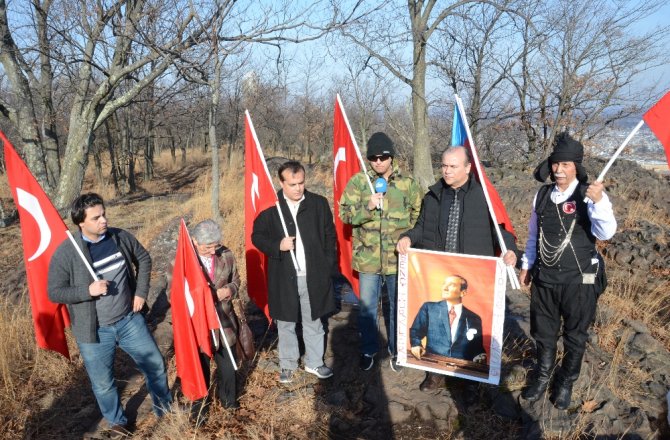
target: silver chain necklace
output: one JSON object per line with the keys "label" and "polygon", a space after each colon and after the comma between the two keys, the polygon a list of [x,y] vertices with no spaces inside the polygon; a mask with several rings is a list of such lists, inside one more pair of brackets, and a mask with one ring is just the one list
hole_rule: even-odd
{"label": "silver chain necklace", "polygon": [[566,248],[569,246],[572,252],[581,275],[582,271],[573,246],[571,242],[571,238],[573,233],[576,222],[576,216],[571,222],[569,230],[566,229],[559,211],[558,204],[552,201],[555,206],[560,224],[566,235],[564,239],[557,245],[550,244],[544,234],[542,225],[540,228],[539,239],[540,244],[539,249],[540,256],[543,262],[546,266],[551,267],[555,266],[561,258]]}

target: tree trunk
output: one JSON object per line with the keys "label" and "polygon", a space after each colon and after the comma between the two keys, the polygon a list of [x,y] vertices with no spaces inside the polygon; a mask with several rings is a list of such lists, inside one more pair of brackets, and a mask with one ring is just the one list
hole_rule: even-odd
{"label": "tree trunk", "polygon": [[170,151],[173,165],[176,164],[176,145],[174,136],[172,131],[169,127],[168,130],[168,135],[170,143]]}
{"label": "tree trunk", "polygon": [[50,186],[55,188],[60,178],[60,167],[59,146],[56,122],[57,118],[53,102],[53,70],[51,65],[49,36],[47,31],[48,27],[47,19],[52,2],[50,0],[42,2],[34,0],[33,4],[35,11],[40,63],[40,75],[38,87],[43,109],[43,118],[41,130],[42,143],[45,154],[46,168]]}
{"label": "tree trunk", "polygon": [[104,179],[102,170],[102,166],[101,153],[98,147],[93,150],[93,152],[95,169],[95,173],[96,181],[99,186],[104,186]]}
{"label": "tree trunk", "polygon": [[132,130],[130,124],[129,117],[127,114],[123,116],[122,133],[122,140],[123,148],[125,152],[127,160],[127,181],[128,193],[134,193],[137,189],[135,175],[135,148],[132,137]]}
{"label": "tree trunk", "polygon": [[19,60],[20,52],[14,41],[9,28],[6,3],[4,0],[0,0],[0,60],[12,90],[15,101],[15,108],[11,108],[4,101],[0,99],[0,110],[15,126],[21,141],[19,150],[23,150],[23,157],[28,167],[42,187],[48,194],[53,192],[53,187],[49,180],[45,160],[45,156],[39,132],[33,98],[28,80],[21,69]]}
{"label": "tree trunk", "polygon": [[211,197],[211,205],[212,219],[218,223],[221,221],[221,217],[219,207],[220,196],[219,192],[220,176],[219,144],[217,139],[216,126],[217,116],[220,97],[220,83],[223,61],[215,49],[215,70],[214,74],[211,78],[209,84],[212,95],[209,112],[208,125],[209,142],[211,146],[212,168]]}
{"label": "tree trunk", "polygon": [[73,200],[80,195],[82,187],[84,176],[88,163],[88,154],[92,141],[92,122],[87,121],[83,118],[73,114],[71,119],[68,140],[63,161],[63,166],[61,172],[61,178],[55,199],[55,204],[58,209],[62,209],[70,205]]}
{"label": "tree trunk", "polygon": [[412,83],[412,116],[414,128],[413,137],[414,154],[413,155],[413,175],[422,188],[427,189],[434,181],[434,174],[432,166],[431,155],[430,141],[428,129],[428,113],[427,104],[425,98],[425,80],[426,70],[425,47],[421,44],[415,43],[414,50],[415,60]]}
{"label": "tree trunk", "polygon": [[189,149],[194,134],[194,130],[193,126],[191,126],[187,139],[186,144],[182,143],[180,148],[182,153],[181,158],[182,166],[186,166],[186,157],[187,159],[186,153],[187,149]]}
{"label": "tree trunk", "polygon": [[110,160],[111,168],[110,172],[112,179],[116,195],[119,193],[119,171],[118,173],[119,166],[118,161],[116,155],[114,151],[114,144],[110,126],[111,125],[110,120],[105,122],[105,129],[107,144],[107,148],[110,156]]}

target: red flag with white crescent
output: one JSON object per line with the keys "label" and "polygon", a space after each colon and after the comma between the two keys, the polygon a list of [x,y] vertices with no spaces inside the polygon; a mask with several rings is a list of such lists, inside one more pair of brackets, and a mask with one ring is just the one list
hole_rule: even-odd
{"label": "red flag with white crescent", "polygon": [[265,315],[270,320],[268,304],[267,275],[267,257],[252,244],[251,237],[254,219],[264,210],[275,205],[277,198],[262,150],[258,140],[248,110],[245,115],[245,240],[248,295]]}
{"label": "red flag with white crescent", "polygon": [[334,215],[338,246],[338,262],[340,271],[350,283],[355,294],[359,296],[359,282],[358,275],[352,268],[352,226],[343,223],[339,216],[339,202],[347,184],[351,177],[360,172],[361,168],[356,142],[351,130],[342,104],[338,94],[335,101],[334,117],[333,140],[333,164],[334,173],[333,177],[334,209]]}
{"label": "red flag with white crescent", "polygon": [[70,325],[69,316],[66,305],[50,302],[47,292],[48,270],[51,258],[58,246],[67,238],[66,234],[67,228],[57,211],[37,181],[26,166],[2,131],[0,131],[0,138],[4,144],[4,153],[7,175],[14,200],[19,214],[28,287],[36,339],[39,347],[56,351],[69,359],[69,352],[64,329]]}
{"label": "red flag with white crescent", "polygon": [[212,357],[211,338],[212,331],[216,332],[219,327],[216,316],[211,290],[203,273],[183,219],[180,224],[179,235],[171,285],[171,301],[175,355],[176,361],[177,375],[181,380],[181,385],[184,395],[192,401],[200,399],[206,396],[208,392],[199,357],[199,350]]}

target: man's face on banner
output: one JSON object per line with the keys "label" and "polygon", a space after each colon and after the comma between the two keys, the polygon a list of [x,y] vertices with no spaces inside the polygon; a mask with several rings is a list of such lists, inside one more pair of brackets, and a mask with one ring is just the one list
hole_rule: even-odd
{"label": "man's face on banner", "polygon": [[462,302],[462,298],[466,292],[462,288],[462,284],[463,282],[460,277],[454,276],[449,276],[445,278],[444,283],[442,287],[442,298],[448,302],[452,304],[457,304]]}

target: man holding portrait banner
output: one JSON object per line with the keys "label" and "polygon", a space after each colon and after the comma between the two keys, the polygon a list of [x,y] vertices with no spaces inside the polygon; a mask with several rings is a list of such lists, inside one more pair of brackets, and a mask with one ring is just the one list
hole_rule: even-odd
{"label": "man holding portrait banner", "polygon": [[[496,226],[489,215],[488,203],[481,185],[471,171],[473,161],[467,148],[460,146],[446,148],[441,156],[442,178],[430,187],[423,200],[418,220],[413,228],[402,234],[396,248],[401,256],[407,254],[410,247],[473,256],[494,257],[501,247],[497,237]],[[500,231],[506,251],[501,257],[504,264],[512,266],[516,263],[516,246],[514,236],[502,227]],[[449,374],[447,370],[424,368],[428,373],[420,387],[421,391],[432,392],[437,391],[442,385],[442,378],[436,373]],[[448,275],[459,275],[465,277],[471,286],[470,278],[457,270],[438,269],[440,279],[437,285],[425,286],[438,291]],[[467,403],[472,403],[476,400],[477,390],[471,386],[465,393]],[[484,379],[480,377],[474,380],[497,383],[498,379],[495,375],[489,379],[487,375]],[[502,308],[504,308],[504,275],[502,275]],[[497,285],[498,280],[495,275],[491,275],[490,285]],[[490,339],[491,332],[484,327],[483,333]],[[471,264],[479,270],[481,264]],[[496,264],[498,259],[490,258]],[[463,258],[455,255],[450,258]]]}

